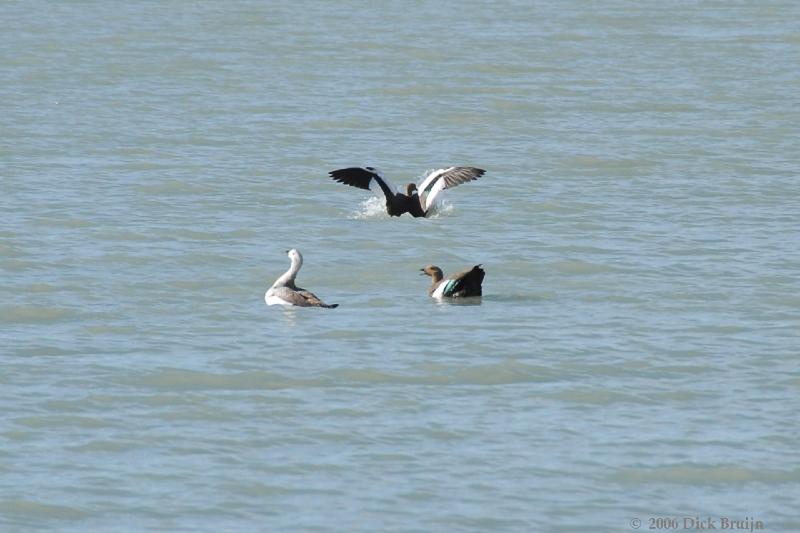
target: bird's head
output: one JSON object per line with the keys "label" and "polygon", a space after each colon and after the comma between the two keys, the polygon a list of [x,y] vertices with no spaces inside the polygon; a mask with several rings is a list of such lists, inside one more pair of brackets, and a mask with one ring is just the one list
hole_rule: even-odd
{"label": "bird's head", "polygon": [[435,279],[441,279],[443,276],[442,270],[437,266],[429,265],[419,270],[423,273],[420,275],[426,275],[431,277]]}
{"label": "bird's head", "polygon": [[285,251],[292,262],[293,263],[297,262],[302,263],[302,258],[303,260],[301,253],[296,249],[292,248],[292,249]]}

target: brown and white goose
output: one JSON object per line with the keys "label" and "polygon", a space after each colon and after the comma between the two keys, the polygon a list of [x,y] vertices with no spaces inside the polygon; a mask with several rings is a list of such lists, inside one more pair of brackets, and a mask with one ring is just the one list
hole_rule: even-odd
{"label": "brown and white goose", "polygon": [[414,217],[425,217],[431,214],[434,205],[441,192],[446,189],[476,179],[484,174],[485,170],[473,167],[451,167],[435,170],[426,176],[419,185],[412,183],[407,184],[405,194],[399,192],[379,170],[373,167],[350,167],[332,171],[329,174],[335,181],[359,188],[369,190],[378,195],[383,194],[386,199],[387,213],[391,216],[400,216],[405,213],[409,213]]}
{"label": "brown and white goose", "polygon": [[309,307],[336,308],[339,304],[334,304],[328,305],[321,301],[317,296],[310,292],[295,285],[295,279],[303,262],[303,258],[299,251],[295,249],[290,249],[287,253],[291,261],[291,265],[288,271],[277,279],[270,288],[265,292],[265,301],[267,305],[279,305]]}
{"label": "brown and white goose", "polygon": [[430,297],[439,299],[447,297],[453,298],[478,296],[482,296],[482,283],[485,273],[480,264],[475,266],[470,270],[461,272],[445,279],[441,269],[437,266],[429,265],[421,269],[422,273],[432,278],[432,283],[428,291]]}

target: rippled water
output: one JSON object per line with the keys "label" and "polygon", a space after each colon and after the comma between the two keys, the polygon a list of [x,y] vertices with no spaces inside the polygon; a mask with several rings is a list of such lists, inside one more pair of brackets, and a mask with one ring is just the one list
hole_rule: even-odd
{"label": "rippled water", "polygon": [[[348,3],[10,1],[0,5],[0,358],[0,529],[7,531],[284,531],[631,531],[633,519],[701,517],[760,520],[769,531],[800,531],[796,494],[800,493],[799,248],[800,7],[794,2],[385,2],[379,6]],[[444,210],[434,219],[387,218],[366,192],[336,184],[325,175],[335,167],[376,164],[399,185],[441,165],[475,165],[488,170],[482,179],[448,191]],[[460,305],[434,303],[418,270],[431,262],[450,273],[482,262],[487,272],[482,300]],[[263,292],[289,266],[284,250],[294,246],[306,256],[298,280],[338,310],[266,308]]]}

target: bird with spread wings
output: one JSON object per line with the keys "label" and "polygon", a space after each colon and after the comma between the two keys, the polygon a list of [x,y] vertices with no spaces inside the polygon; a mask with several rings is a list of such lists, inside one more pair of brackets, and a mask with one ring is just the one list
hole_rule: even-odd
{"label": "bird with spread wings", "polygon": [[405,213],[409,213],[415,217],[425,217],[431,214],[433,206],[443,190],[474,180],[483,175],[485,170],[473,167],[451,167],[434,170],[425,177],[419,185],[412,183],[407,184],[405,193],[398,192],[388,179],[375,167],[352,167],[331,171],[330,175],[335,181],[355,187],[371,191],[376,194],[385,196],[387,212],[390,216],[400,216]]}

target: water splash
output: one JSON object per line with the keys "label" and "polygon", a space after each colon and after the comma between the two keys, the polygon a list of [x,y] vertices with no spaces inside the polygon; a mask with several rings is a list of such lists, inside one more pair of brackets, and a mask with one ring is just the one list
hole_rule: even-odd
{"label": "water splash", "polygon": [[453,212],[454,208],[453,204],[446,200],[437,200],[434,204],[429,211],[429,214],[427,218],[438,218],[444,215],[449,215]]}
{"label": "water splash", "polygon": [[375,219],[390,218],[386,211],[385,200],[376,196],[372,196],[362,202],[358,211],[353,212],[349,219]]}
{"label": "water splash", "polygon": [[[368,219],[385,219],[390,218],[386,212],[385,199],[374,196],[363,201],[358,210],[353,212],[348,218],[361,220]],[[427,218],[438,218],[443,215],[450,215],[455,207],[447,200],[441,200],[436,202]]]}

